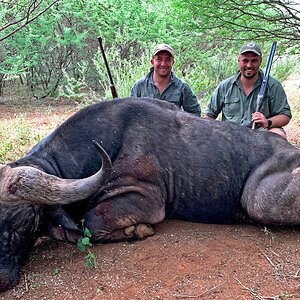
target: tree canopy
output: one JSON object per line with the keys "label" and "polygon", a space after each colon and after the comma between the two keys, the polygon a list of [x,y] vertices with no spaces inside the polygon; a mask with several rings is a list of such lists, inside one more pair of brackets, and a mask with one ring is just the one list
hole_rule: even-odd
{"label": "tree canopy", "polygon": [[105,92],[106,73],[99,54],[97,37],[101,36],[105,42],[105,48],[115,75],[123,89],[122,96],[128,94],[129,86],[149,68],[150,50],[156,43],[164,42],[170,44],[176,49],[176,71],[190,83],[197,94],[210,89],[220,80],[232,72],[236,66],[232,63],[232,59],[243,42],[253,40],[261,43],[266,54],[273,39],[278,42],[278,53],[298,54],[300,33],[300,8],[298,2],[286,0],[248,0],[244,1],[236,0],[167,0],[163,2],[156,0],[150,2],[145,0],[28,0],[2,1],[0,9],[0,91],[5,78],[16,76],[22,76],[29,91],[36,97],[61,94],[68,95],[80,95],[80,91],[87,90]]}
{"label": "tree canopy", "polygon": [[282,48],[286,50],[291,48],[295,51],[299,52],[300,27],[300,2],[287,0],[248,0],[242,1],[230,0],[226,1],[216,0],[178,0],[175,5],[180,9],[184,8],[185,13],[185,22],[189,24],[190,30],[208,34],[210,31],[214,39],[221,42],[228,41],[253,40],[261,42],[271,41],[275,39],[280,41]]}

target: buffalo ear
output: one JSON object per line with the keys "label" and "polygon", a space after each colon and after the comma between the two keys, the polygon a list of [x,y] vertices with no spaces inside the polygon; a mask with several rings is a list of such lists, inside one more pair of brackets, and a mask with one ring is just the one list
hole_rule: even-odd
{"label": "buffalo ear", "polygon": [[49,207],[48,216],[49,220],[47,226],[48,234],[53,238],[60,241],[75,243],[77,242],[77,240],[83,236],[83,231],[77,227],[73,220],[65,211],[61,206],[55,206],[53,207]]}

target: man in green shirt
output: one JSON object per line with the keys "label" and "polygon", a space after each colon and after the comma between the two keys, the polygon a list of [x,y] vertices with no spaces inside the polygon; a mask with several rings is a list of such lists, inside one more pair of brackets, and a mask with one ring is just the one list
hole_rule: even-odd
{"label": "man in green shirt", "polygon": [[262,81],[263,73],[260,69],[262,59],[262,55],[260,46],[254,42],[250,42],[243,46],[240,51],[238,58],[239,72],[235,75],[222,81],[215,90],[212,96],[207,108],[204,113],[204,117],[210,119],[216,119],[222,111],[222,121],[231,122],[252,128],[252,122],[264,129],[279,134],[286,139],[286,133],[282,127],[288,124],[292,116],[285,92],[280,82],[273,78],[269,77],[268,85],[262,106],[259,112],[255,112],[256,108],[256,100]]}
{"label": "man in green shirt", "polygon": [[163,100],[165,100],[174,104],[186,111],[193,114],[200,116],[201,111],[200,106],[195,95],[187,83],[180,79],[173,73],[172,69],[174,62],[174,51],[171,46],[164,44],[158,44],[153,51],[151,61],[152,67],[149,73],[135,83],[131,91],[131,96],[136,97],[148,97]]}

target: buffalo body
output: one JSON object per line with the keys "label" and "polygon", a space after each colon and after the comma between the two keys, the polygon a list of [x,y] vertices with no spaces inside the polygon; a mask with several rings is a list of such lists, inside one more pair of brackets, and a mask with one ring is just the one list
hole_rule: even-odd
{"label": "buffalo body", "polygon": [[[25,166],[29,166],[63,179],[78,179],[92,176],[101,166],[101,159],[92,143],[94,139],[107,151],[112,163],[112,170],[98,189],[87,197],[69,204],[34,203],[12,205],[6,202],[0,205],[0,290],[5,290],[16,285],[19,279],[19,268],[26,260],[33,243],[37,237],[45,234],[62,241],[76,242],[82,234],[82,230],[76,226],[80,220],[84,220],[84,224],[92,233],[92,242],[112,242],[136,240],[154,234],[151,224],[162,222],[166,218],[209,223],[231,223],[248,221],[271,225],[298,225],[300,221],[300,150],[275,134],[257,131],[226,123],[198,118],[180,110],[164,101],[127,98],[101,102],[85,108],[70,118],[34,147],[27,156],[7,166],[13,169]],[[15,193],[16,187],[9,186],[9,193]],[[0,171],[0,183],[5,177]]]}

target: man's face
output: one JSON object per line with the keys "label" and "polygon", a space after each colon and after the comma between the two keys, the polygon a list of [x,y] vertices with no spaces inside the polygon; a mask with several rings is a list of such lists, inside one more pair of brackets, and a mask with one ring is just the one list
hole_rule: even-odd
{"label": "man's face", "polygon": [[172,69],[173,63],[174,65],[174,60],[171,54],[167,51],[160,51],[151,59],[151,63],[154,69],[154,73],[155,71],[159,76],[164,77],[168,77],[170,74]]}
{"label": "man's face", "polygon": [[252,52],[245,52],[247,53],[240,54],[238,57],[238,62],[241,74],[246,78],[248,78],[250,79],[254,77],[258,74],[259,68],[261,64],[262,59],[261,56],[258,55]]}

